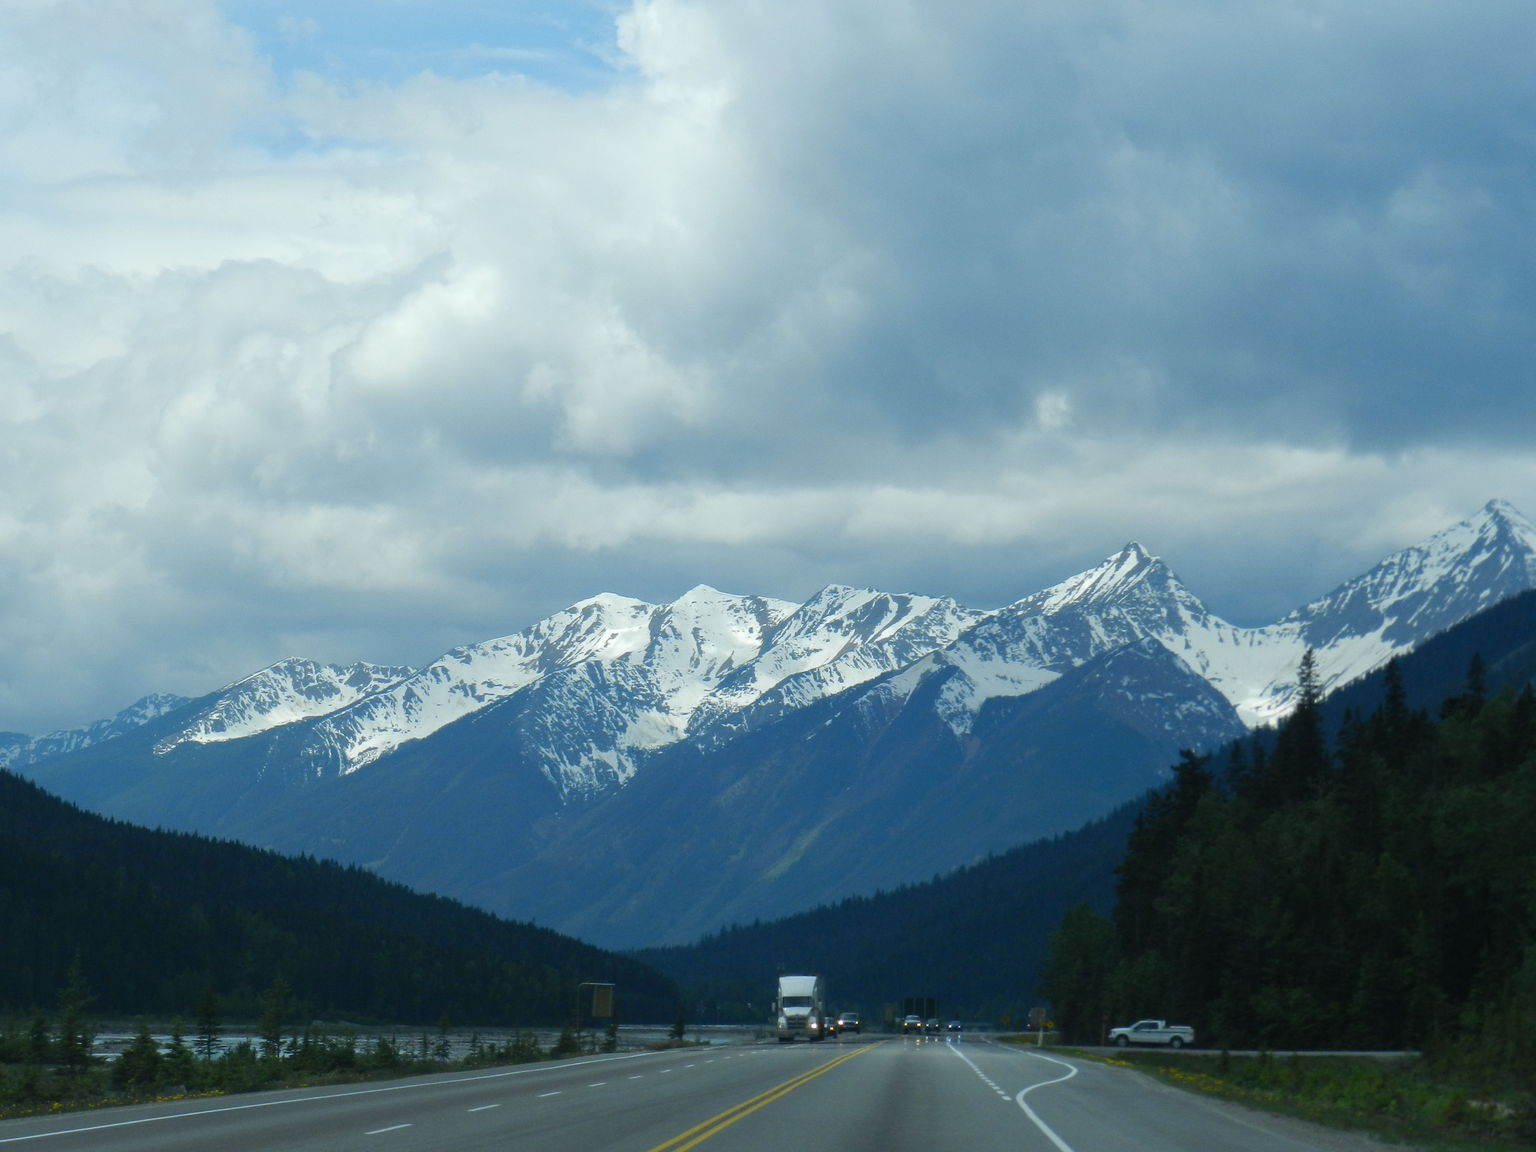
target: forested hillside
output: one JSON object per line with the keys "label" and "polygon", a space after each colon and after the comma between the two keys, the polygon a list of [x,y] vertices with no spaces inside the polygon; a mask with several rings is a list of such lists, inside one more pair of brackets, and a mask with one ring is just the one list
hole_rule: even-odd
{"label": "forested hillside", "polygon": [[[1397,663],[1359,694],[1334,729],[1327,724],[1306,664],[1302,673],[1303,704],[1272,737],[1242,742],[1215,761],[1188,755],[1138,819],[1120,873],[1112,919],[1076,907],[1054,934],[1045,987],[1068,1039],[1095,1041],[1106,1017],[1164,1016],[1193,1024],[1206,1043],[1248,1047],[1415,1047],[1536,1073],[1536,696],[1530,684],[1531,598],[1499,609],[1448,647],[1482,636],[1498,651],[1495,660],[1474,653],[1464,666],[1464,684],[1432,710],[1413,706]],[[1417,667],[1444,669],[1443,656]],[[1366,693],[1379,701],[1364,711]]]}
{"label": "forested hillside", "polygon": [[1067,908],[1080,901],[1107,910],[1112,900],[1115,866],[1121,857],[1138,806],[1129,805],[1070,834],[1031,843],[928,882],[870,896],[851,898],[784,919],[730,928],[688,947],[649,950],[637,954],[679,982],[697,1019],[766,1020],[777,974],[787,971],[817,972],[826,978],[832,1008],[859,1010],[872,1019],[913,995],[936,997],[941,1012],[971,1020],[1022,1019],[1038,1001],[1036,990],[1048,932]]}
{"label": "forested hillside", "polygon": [[147,830],[85,813],[6,771],[0,773],[0,1012],[22,1013],[55,1005],[75,958],[93,997],[92,1014],[167,1014],[193,1018],[207,989],[214,990],[230,1018],[257,1018],[265,991],[279,979],[287,984],[299,1018],[432,1024],[445,1017],[464,1024],[525,1025],[565,1022],[581,981],[616,982],[621,1013],[630,1021],[671,1020],[677,997],[669,981],[646,966],[532,925],[508,922],[440,897],[421,895],[356,867],[275,854],[198,836]]}

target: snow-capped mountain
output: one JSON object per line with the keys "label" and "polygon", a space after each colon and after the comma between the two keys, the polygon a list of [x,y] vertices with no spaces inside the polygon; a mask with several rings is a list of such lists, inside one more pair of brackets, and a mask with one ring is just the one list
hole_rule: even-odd
{"label": "snow-capped mountain", "polygon": [[952,643],[968,626],[986,615],[945,599],[884,593],[833,585],[793,611],[765,637],[760,654],[720,681],[691,717],[688,736],[712,744],[907,665]]}
{"label": "snow-capped mountain", "polygon": [[1210,612],[1162,562],[1133,542],[1098,566],[986,616],[945,649],[912,666],[890,691],[909,691],[939,669],[952,669],[937,707],[957,733],[967,732],[986,700],[1032,692],[1065,670],[1107,650],[1148,637],[1159,641],[1226,697],[1246,724],[1255,727],[1283,718],[1293,705],[1296,673],[1303,653],[1311,647],[1325,692],[1356,679],[1447,627],[1506,597],[1536,585],[1536,529],[1508,503],[1494,500],[1478,514],[1384,560],[1374,568],[1269,626],[1239,628]]}
{"label": "snow-capped mountain", "polygon": [[[455,649],[423,669],[283,661],[192,703],[169,698],[70,736],[0,738],[0,756],[72,800],[117,816],[360,862],[401,880],[602,937],[601,914],[635,932],[678,900],[696,901],[680,924],[827,899],[920,876],[1031,836],[1063,830],[1154,785],[1180,747],[1210,748],[1290,710],[1300,657],[1311,647],[1325,690],[1348,683],[1486,607],[1536,585],[1536,529],[1508,503],[1496,502],[1264,627],[1238,627],[1211,613],[1164,562],[1133,542],[1091,569],[990,612],[942,598],[831,586],[802,604],[696,587],[667,605],[599,594],[508,636]],[[661,815],[690,829],[686,845],[635,830]],[[850,845],[832,829],[863,829]]]}
{"label": "snow-capped mountain", "polygon": [[493,708],[519,732],[518,752],[566,796],[591,796],[628,780],[647,753],[713,728],[716,743],[752,719],[778,714],[875,677],[953,640],[964,626],[980,616],[946,600],[831,586],[803,605],[753,596],[734,596],[701,585],[663,606],[609,594],[592,597],[513,635],[453,650],[424,669],[322,665],[300,660],[283,661],[229,686],[189,724],[159,742],[160,755],[187,743],[210,744],[287,730],[283,753],[313,776],[350,773],[458,721]]}
{"label": "snow-capped mountain", "polygon": [[[1508,503],[1492,500],[1477,516],[1387,558],[1368,572],[1268,626],[1236,627],[1209,611],[1164,562],[1133,542],[1096,567],[990,613],[968,609],[948,599],[830,586],[802,605],[699,586],[663,606],[611,594],[594,596],[512,635],[455,649],[423,669],[286,660],[226,687],[192,722],[162,740],[156,750],[256,737],[303,723],[303,735],[284,749],[314,776],[350,773],[466,717],[524,695],[519,725],[541,737],[520,746],[564,795],[594,795],[631,779],[648,753],[685,739],[713,747],[803,707],[878,681],[860,707],[888,712],[938,673],[944,678],[933,706],[958,736],[970,732],[987,700],[1035,692],[1069,669],[1126,644],[1155,639],[1220,692],[1249,726],[1272,722],[1289,710],[1300,655],[1311,646],[1325,689],[1353,680],[1457,620],[1536,583],[1536,530]],[[43,756],[81,745],[49,737]]]}
{"label": "snow-capped mountain", "polygon": [[[693,710],[715,682],[758,652],[764,632],[793,610],[794,605],[757,597],[733,597],[700,585],[665,607],[606,593],[583,601],[519,633],[452,651],[428,667],[375,694],[335,712],[316,725],[303,753],[317,767],[351,773],[410,741],[419,740],[456,721],[537,688],[553,712],[548,732],[563,731],[576,755],[566,758],[554,747],[547,773],[563,790],[586,793],[626,780],[633,771],[625,753],[670,742],[680,736]],[[593,696],[608,696],[609,706],[597,705]],[[572,719],[581,731],[570,732]]]}
{"label": "snow-capped mountain", "polygon": [[164,753],[185,742],[204,744],[243,739],[276,728],[331,713],[388,688],[412,674],[407,667],[385,667],[362,663],[346,666],[324,665],[302,659],[287,659],[223,688],[212,705],[201,710],[193,721],[157,746],[157,752]]}
{"label": "snow-capped mountain", "polygon": [[100,720],[83,727],[56,731],[35,738],[16,733],[0,733],[0,767],[18,767],[77,751],[132,731],[187,704],[188,698],[164,693],[153,693],[138,700],[109,719]]}

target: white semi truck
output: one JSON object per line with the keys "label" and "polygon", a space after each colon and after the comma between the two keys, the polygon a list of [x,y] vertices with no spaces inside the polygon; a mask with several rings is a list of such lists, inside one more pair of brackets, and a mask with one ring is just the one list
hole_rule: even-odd
{"label": "white semi truck", "polygon": [[778,992],[775,1004],[776,1032],[779,1042],[792,1041],[801,1034],[811,1041],[822,1040],[828,1033],[828,1025],[822,981],[818,975],[780,975],[778,983]]}

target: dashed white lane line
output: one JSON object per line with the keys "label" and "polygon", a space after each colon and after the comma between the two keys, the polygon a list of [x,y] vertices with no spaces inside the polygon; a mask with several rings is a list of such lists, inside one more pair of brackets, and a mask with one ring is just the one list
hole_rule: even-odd
{"label": "dashed white lane line", "polygon": [[995,1092],[998,1096],[1004,1100],[1010,1099],[1009,1093],[1002,1088],[994,1081],[976,1064],[956,1046],[950,1046],[951,1052],[967,1063],[980,1079]]}
{"label": "dashed white lane line", "polygon": [[538,1094],[538,1098],[546,1098],[562,1094],[562,1089]]}
{"label": "dashed white lane line", "polygon": [[500,1104],[488,1104],[468,1109],[471,1113],[489,1110],[500,1107]]}
{"label": "dashed white lane line", "polygon": [[364,1135],[371,1135],[382,1134],[411,1127],[414,1126],[408,1122],[365,1132]]}

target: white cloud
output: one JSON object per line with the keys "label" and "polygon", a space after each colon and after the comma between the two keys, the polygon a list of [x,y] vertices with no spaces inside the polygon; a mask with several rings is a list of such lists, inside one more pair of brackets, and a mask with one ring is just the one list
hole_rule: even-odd
{"label": "white cloud", "polygon": [[1166,557],[1217,610],[1251,619],[1286,608],[1498,495],[1536,505],[1530,449],[1534,176],[1523,133],[1536,99],[1520,50],[1536,27],[1528,4],[1489,3],[1477,23],[1435,5],[1134,4],[1124,0],[727,4],[640,0],[619,13],[613,74],[564,89],[511,73],[435,74],[443,55],[517,67],[552,48],[471,31],[408,68],[361,73],[376,44],[347,45],[347,12],[299,3],[245,30],[205,0],[50,0],[0,9],[0,475],[10,496],[0,522],[0,726],[30,730],[97,717],[150,690],[200,691],[278,656],[425,661],[433,644],[477,640],[600,589],[674,595],[699,580],[793,598],[828,580],[897,585],[993,605],[1028,593],[1136,538]]}

